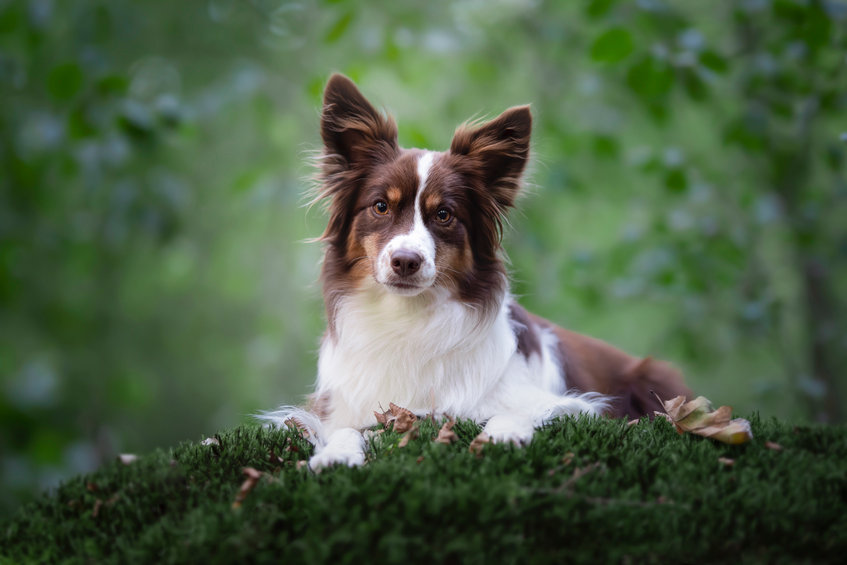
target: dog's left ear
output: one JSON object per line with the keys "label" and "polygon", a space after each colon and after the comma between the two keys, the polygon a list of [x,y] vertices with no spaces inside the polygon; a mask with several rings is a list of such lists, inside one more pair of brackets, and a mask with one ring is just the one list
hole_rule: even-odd
{"label": "dog's left ear", "polygon": [[339,157],[341,161],[335,164],[339,170],[359,164],[365,164],[394,155],[397,150],[397,130],[396,125],[391,117],[383,115],[371,105],[350,79],[343,75],[335,73],[331,76],[325,89],[320,129],[325,148],[325,153]]}
{"label": "dog's left ear", "polygon": [[484,188],[492,194],[502,210],[513,205],[520,187],[521,175],[528,160],[532,118],[529,106],[519,106],[508,109],[495,119],[476,127],[466,125],[459,128],[454,135],[449,153],[466,157],[473,165],[484,184]]}

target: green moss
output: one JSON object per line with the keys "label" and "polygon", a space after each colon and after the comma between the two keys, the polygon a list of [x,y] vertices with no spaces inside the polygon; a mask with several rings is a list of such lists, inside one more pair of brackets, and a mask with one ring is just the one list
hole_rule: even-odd
{"label": "green moss", "polygon": [[[241,427],[217,435],[221,445],[184,444],[171,451],[157,451],[127,465],[116,462],[95,473],[73,479],[53,493],[21,509],[15,517],[0,527],[0,562],[327,562],[340,563],[416,561],[478,563],[549,562],[732,562],[837,561],[847,552],[847,430],[843,427],[798,427],[752,418],[755,440],[746,446],[728,446],[692,435],[680,435],[665,421],[630,426],[615,420],[562,419],[540,431],[526,448],[487,444],[478,458],[467,447],[480,428],[469,421],[456,424],[459,440],[450,446],[432,443],[438,424],[422,421],[420,437],[399,449],[399,434],[388,432],[373,436],[369,463],[361,468],[334,468],[315,475],[296,462],[309,458],[311,446],[288,431]],[[248,465],[265,473],[238,509],[232,506]],[[766,441],[780,443],[784,450],[768,449]],[[719,456],[734,459],[732,467],[718,462]]]}

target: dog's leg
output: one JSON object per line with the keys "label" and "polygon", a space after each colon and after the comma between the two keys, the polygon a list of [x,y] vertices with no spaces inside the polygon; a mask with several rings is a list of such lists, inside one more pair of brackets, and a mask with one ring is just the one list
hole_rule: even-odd
{"label": "dog's leg", "polygon": [[521,387],[520,390],[511,390],[502,396],[496,411],[486,424],[484,430],[495,443],[504,443],[525,444],[531,440],[535,428],[542,426],[557,416],[583,414],[600,415],[607,405],[607,400],[599,395],[560,396],[536,387]]}
{"label": "dog's leg", "polygon": [[535,426],[532,418],[525,415],[515,414],[496,414],[489,419],[484,428],[484,432],[496,443],[512,443],[518,445],[529,443],[534,432]]}
{"label": "dog's leg", "polygon": [[310,468],[315,471],[336,464],[343,464],[350,467],[363,465],[365,461],[365,441],[363,435],[357,430],[353,428],[342,428],[332,432],[326,443],[309,461]]}

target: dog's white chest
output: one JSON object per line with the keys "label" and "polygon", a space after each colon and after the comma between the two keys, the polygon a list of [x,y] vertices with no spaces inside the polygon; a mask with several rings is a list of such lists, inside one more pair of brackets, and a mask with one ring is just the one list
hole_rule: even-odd
{"label": "dog's white chest", "polygon": [[326,335],[320,353],[317,394],[329,394],[331,413],[329,417],[330,428],[352,427],[358,428],[374,424],[373,411],[387,408],[391,401],[417,412],[431,412],[475,417],[479,404],[497,384],[516,353],[516,340],[508,319],[507,309],[503,306],[487,320],[483,320],[465,305],[437,296],[411,300],[406,297],[380,296],[366,292],[346,300],[338,308],[334,338]]}

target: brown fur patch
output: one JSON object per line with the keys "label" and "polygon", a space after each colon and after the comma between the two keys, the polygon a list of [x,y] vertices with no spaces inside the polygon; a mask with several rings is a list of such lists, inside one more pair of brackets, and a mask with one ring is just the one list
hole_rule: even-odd
{"label": "brown fur patch", "polygon": [[435,193],[430,190],[422,200],[422,207],[427,210],[436,210],[441,203],[441,195]]}
{"label": "brown fur patch", "polygon": [[537,324],[533,323],[527,311],[518,304],[513,302],[510,306],[510,317],[517,340],[517,347],[519,352],[527,359],[534,354],[542,355],[542,347]]}
{"label": "brown fur patch", "polygon": [[613,417],[637,418],[646,415],[653,417],[654,410],[662,410],[653,393],[667,399],[682,395],[689,398],[693,395],[684,382],[682,374],[668,363],[647,358],[641,359],[632,356],[600,340],[561,328],[540,317],[530,314],[530,319],[541,326],[551,328],[559,340],[559,355],[563,363],[568,389],[584,392],[596,392],[613,397],[613,402],[607,414]]}
{"label": "brown fur patch", "polygon": [[389,203],[395,206],[399,205],[402,196],[402,192],[398,187],[393,186],[388,188],[386,192],[386,196]]}
{"label": "brown fur patch", "polygon": [[[379,253],[394,236],[410,232],[414,221],[414,204],[419,182],[417,165],[421,150],[403,150],[397,145],[396,126],[392,119],[377,112],[349,79],[333,75],[325,91],[321,130],[325,146],[320,197],[329,199],[330,219],[323,239],[327,243],[321,278],[331,334],[337,302],[347,293],[354,291],[366,277],[371,276]],[[436,243],[436,284],[449,288],[457,300],[471,304],[483,311],[495,306],[508,282],[500,254],[502,217],[513,202],[520,187],[520,179],[528,154],[531,117],[527,107],[509,109],[490,123],[459,128],[447,153],[439,154],[433,162],[421,201],[423,221]],[[436,211],[443,206],[449,209],[453,217],[451,221],[443,224],[435,220]],[[377,216],[372,207],[380,199],[389,203],[389,213]]]}

